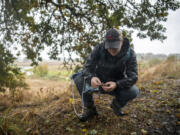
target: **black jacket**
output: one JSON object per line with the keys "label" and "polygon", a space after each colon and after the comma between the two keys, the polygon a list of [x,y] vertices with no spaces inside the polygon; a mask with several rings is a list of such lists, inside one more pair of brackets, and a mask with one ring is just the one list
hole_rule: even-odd
{"label": "black jacket", "polygon": [[[111,55],[105,48],[103,43],[100,44],[95,47],[89,56],[84,66],[83,70],[83,74],[86,78],[89,84],[91,79],[91,78],[95,76],[99,78],[101,81],[102,82],[112,81],[116,82],[117,86],[117,88],[123,89],[125,88],[129,88],[134,84],[135,84],[138,78],[137,65],[136,55],[133,49],[130,48],[129,42],[127,38],[124,38],[123,45],[118,55],[114,56]],[[127,54],[128,50],[130,51],[130,55],[128,59],[126,60],[122,60]]]}

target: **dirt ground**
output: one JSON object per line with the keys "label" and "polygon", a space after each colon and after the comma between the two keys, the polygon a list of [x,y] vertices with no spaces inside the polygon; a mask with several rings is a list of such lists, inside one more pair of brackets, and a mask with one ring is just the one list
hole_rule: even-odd
{"label": "dirt ground", "polygon": [[26,131],[28,135],[147,135],[180,135],[180,78],[173,79],[168,78],[164,78],[142,83],[137,83],[140,93],[137,98],[128,104],[124,109],[124,110],[127,115],[123,117],[118,117],[114,115],[109,105],[111,101],[112,97],[107,95],[94,95],[95,102],[99,115],[93,119],[83,123],[79,121],[74,112],[72,105],[70,101],[71,97],[71,93],[68,82],[64,83],[54,82],[43,82],[36,80],[27,80],[33,89],[38,88],[38,86],[43,86],[43,90],[48,88],[45,86],[51,87],[55,89],[59,89],[66,90],[62,93],[58,93],[56,98],[52,98],[52,99],[33,106],[17,106],[12,109],[8,114],[19,119],[23,123],[21,127]]}

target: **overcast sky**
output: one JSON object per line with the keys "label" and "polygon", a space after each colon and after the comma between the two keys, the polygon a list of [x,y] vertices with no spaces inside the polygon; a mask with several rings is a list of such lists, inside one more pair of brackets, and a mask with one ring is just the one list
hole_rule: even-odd
{"label": "overcast sky", "polygon": [[168,54],[166,55],[173,53],[180,53],[180,9],[173,12],[169,12],[169,14],[167,22],[166,21],[165,25],[167,29],[167,30],[165,34],[167,37],[167,38],[163,43],[157,40],[153,41],[151,41],[148,39],[141,39],[137,38],[134,34],[133,38],[134,48],[137,54],[138,53],[148,53],[148,52],[156,54],[160,53],[164,54]]}

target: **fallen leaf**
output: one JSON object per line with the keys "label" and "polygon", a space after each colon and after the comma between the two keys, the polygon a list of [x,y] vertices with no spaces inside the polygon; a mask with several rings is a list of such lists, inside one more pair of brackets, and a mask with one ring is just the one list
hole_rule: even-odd
{"label": "fallen leaf", "polygon": [[161,85],[163,83],[161,81],[158,81],[154,82],[154,85]]}
{"label": "fallen leaf", "polygon": [[129,135],[137,135],[137,133],[135,132],[133,132]]}
{"label": "fallen leaf", "polygon": [[73,99],[71,98],[69,98],[69,102],[72,104],[74,104],[75,103]]}
{"label": "fallen leaf", "polygon": [[180,126],[180,121],[177,121],[176,124]]}
{"label": "fallen leaf", "polygon": [[169,110],[165,111],[170,114],[171,114],[171,111]]}
{"label": "fallen leaf", "polygon": [[72,132],[74,130],[72,128],[68,127],[67,126],[66,130]]}
{"label": "fallen leaf", "polygon": [[69,98],[69,102],[72,103],[73,101],[73,99],[71,98]]}
{"label": "fallen leaf", "polygon": [[97,130],[93,129],[94,130],[90,130],[89,133],[91,135],[96,135],[98,133]]}
{"label": "fallen leaf", "polygon": [[142,134],[145,135],[147,134],[147,131],[143,129],[141,129]]}
{"label": "fallen leaf", "polygon": [[36,130],[32,133],[34,134],[38,134],[39,135],[40,134],[39,130]]}
{"label": "fallen leaf", "polygon": [[177,111],[178,112],[180,113],[180,108],[178,108]]}
{"label": "fallen leaf", "polygon": [[82,129],[83,132],[87,132],[87,129]]}
{"label": "fallen leaf", "polygon": [[158,90],[154,90],[151,92],[156,93],[158,92]]}
{"label": "fallen leaf", "polygon": [[180,113],[177,113],[176,116],[180,121]]}
{"label": "fallen leaf", "polygon": [[49,123],[49,120],[46,120],[45,123]]}
{"label": "fallen leaf", "polygon": [[127,114],[131,111],[128,110],[125,110],[124,113]]}
{"label": "fallen leaf", "polygon": [[152,123],[153,123],[151,119],[148,120],[148,125],[152,125]]}
{"label": "fallen leaf", "polygon": [[31,128],[27,128],[29,129],[26,129],[26,133],[27,132],[31,131]]}

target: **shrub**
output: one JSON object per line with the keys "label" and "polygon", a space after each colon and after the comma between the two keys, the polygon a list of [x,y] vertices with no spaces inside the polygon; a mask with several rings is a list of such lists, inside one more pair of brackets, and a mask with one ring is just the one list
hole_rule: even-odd
{"label": "shrub", "polygon": [[14,98],[14,94],[15,90],[19,89],[20,88],[26,88],[27,86],[27,85],[24,80],[25,80],[25,75],[21,72],[20,68],[19,68],[13,64],[16,58],[10,53],[11,52],[1,44],[0,45],[0,92],[5,92],[8,88]]}
{"label": "shrub", "polygon": [[46,64],[42,64],[44,65],[39,65],[33,68],[33,71],[34,75],[38,76],[39,77],[43,77],[47,76],[48,72],[48,65]]}

